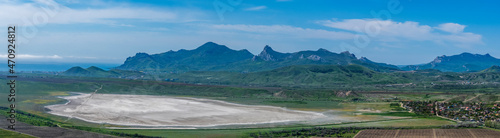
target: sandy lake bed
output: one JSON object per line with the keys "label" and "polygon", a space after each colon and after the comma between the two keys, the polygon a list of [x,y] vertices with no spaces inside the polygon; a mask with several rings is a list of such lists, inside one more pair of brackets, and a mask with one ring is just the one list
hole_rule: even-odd
{"label": "sandy lake bed", "polygon": [[316,112],[301,111],[285,109],[280,107],[245,105],[230,103],[222,101],[206,99],[181,97],[141,95],[98,94],[90,95],[92,94],[77,93],[79,95],[60,97],[69,101],[65,104],[61,104],[46,106],[51,114],[73,118],[77,118],[85,121],[97,123],[104,123],[127,126],[162,127],[207,127],[225,125],[245,125],[271,123],[290,122],[296,122],[327,118],[324,114]]}

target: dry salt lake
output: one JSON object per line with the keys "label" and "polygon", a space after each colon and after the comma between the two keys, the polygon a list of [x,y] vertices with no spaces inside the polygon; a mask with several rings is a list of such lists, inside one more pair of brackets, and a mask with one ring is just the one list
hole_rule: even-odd
{"label": "dry salt lake", "polygon": [[69,101],[64,104],[50,105],[45,107],[52,110],[48,113],[69,118],[75,118],[89,122],[98,123],[104,123],[129,127],[150,128],[199,128],[229,126],[233,127],[238,126],[242,127],[270,125],[309,124],[348,122],[350,118],[346,118],[325,112],[319,112],[292,110],[280,107],[248,105],[237,104],[216,100],[196,98],[163,96],[138,95],[102,94],[92,94],[78,93],[76,95],[61,97]]}

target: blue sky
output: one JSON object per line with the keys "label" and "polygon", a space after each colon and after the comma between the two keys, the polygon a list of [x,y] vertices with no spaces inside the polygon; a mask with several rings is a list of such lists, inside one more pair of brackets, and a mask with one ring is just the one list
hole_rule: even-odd
{"label": "blue sky", "polygon": [[[30,62],[75,62],[98,63],[121,63],[128,57],[138,52],[146,52],[152,54],[181,49],[193,49],[209,41],[225,45],[233,49],[247,49],[254,54],[258,54],[266,44],[280,52],[294,52],[302,50],[315,50],[323,48],[337,53],[348,50],[360,57],[364,56],[374,61],[400,65],[426,63],[441,55],[453,55],[465,52],[484,54],[489,53],[493,56],[500,57],[500,49],[497,44],[500,28],[500,2],[493,1],[485,2],[458,1],[411,0],[259,0],[133,0],[9,0],[0,2],[0,25],[16,24],[23,27],[19,29],[18,50],[19,60]],[[214,2],[218,6],[224,7],[221,11],[214,7]],[[378,16],[381,12],[388,16]],[[0,37],[6,37],[5,32]]]}

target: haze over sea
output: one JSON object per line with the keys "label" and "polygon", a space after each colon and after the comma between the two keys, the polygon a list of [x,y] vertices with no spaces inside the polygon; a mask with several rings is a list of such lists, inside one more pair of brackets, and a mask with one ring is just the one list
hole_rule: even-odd
{"label": "haze over sea", "polygon": [[[83,68],[87,68],[91,66],[95,66],[103,69],[106,70],[119,66],[120,64],[99,63],[25,63],[18,63],[20,64],[16,64],[15,69],[17,71],[41,71],[56,72],[65,71],[70,68],[75,66],[79,66]],[[7,64],[1,64],[0,69],[0,71],[8,71],[9,68],[8,68]]]}

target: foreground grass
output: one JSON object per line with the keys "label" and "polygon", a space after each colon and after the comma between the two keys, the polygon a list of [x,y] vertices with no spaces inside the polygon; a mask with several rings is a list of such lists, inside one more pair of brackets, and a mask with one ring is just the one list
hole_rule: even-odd
{"label": "foreground grass", "polygon": [[383,113],[363,113],[363,115],[373,115],[388,116],[406,117],[415,117],[420,116],[414,113],[404,112],[385,112]]}
{"label": "foreground grass", "polygon": [[[260,128],[253,128],[231,129],[130,129],[112,130],[116,132],[127,133],[135,133],[150,136],[176,137],[183,138],[190,138],[194,137],[203,138],[234,137],[249,137],[250,132],[251,133],[268,132],[272,131],[291,130],[295,130],[304,128],[325,127],[333,127],[337,128],[344,127],[413,127],[417,128],[426,127],[439,127],[445,125],[455,125],[456,123],[438,118],[411,118],[407,119],[398,119],[375,121],[357,122],[353,122],[340,124],[324,125],[306,126],[284,127]],[[347,134],[344,136],[353,136],[357,133],[353,133],[351,134]]]}
{"label": "foreground grass", "polygon": [[[392,112],[392,108],[390,107],[390,103],[379,103],[356,103],[346,104],[341,110],[348,110],[345,108],[350,108],[350,111],[358,112],[357,110],[369,109],[373,110],[384,111],[379,113],[363,113],[363,116],[374,116],[374,118],[391,117],[397,117],[393,119],[376,120],[356,122],[350,122],[338,124],[315,125],[305,126],[283,126],[277,127],[269,126],[269,128],[253,128],[231,129],[204,129],[184,130],[174,129],[166,130],[156,129],[158,130],[144,129],[133,129],[113,130],[117,132],[128,133],[136,133],[151,136],[179,137],[184,138],[196,137],[205,138],[230,137],[250,137],[250,133],[257,133],[262,132],[262,133],[274,131],[290,130],[295,130],[304,128],[327,127],[325,128],[332,127],[338,128],[345,127],[413,127],[417,128],[426,127],[439,127],[445,125],[454,125],[457,123],[437,117],[425,117],[406,112]],[[357,133],[351,133],[343,135],[347,137],[352,137]],[[300,105],[303,103],[295,103]],[[327,106],[327,108],[333,108],[328,106]],[[334,106],[338,108],[338,105]]]}
{"label": "foreground grass", "polygon": [[399,119],[395,120],[379,121],[373,121],[362,123],[364,122],[359,123],[347,124],[337,125],[333,127],[348,127],[352,126],[359,127],[418,127],[433,126],[454,125],[457,123],[451,121],[438,118],[411,118],[409,119]]}
{"label": "foreground grass", "polygon": [[248,137],[248,133],[255,132],[259,132],[258,130],[246,129],[195,129],[191,130],[187,129],[182,130],[172,129],[173,130],[157,129],[153,130],[147,129],[137,129],[133,130],[114,130],[115,132],[130,133],[135,133],[143,135],[152,136],[170,137],[181,138],[216,138],[237,137]]}

